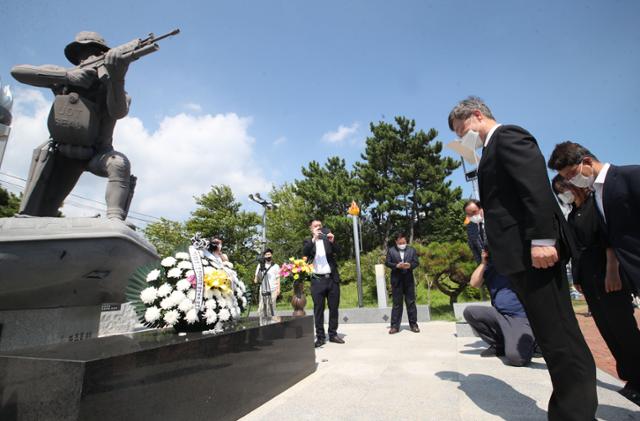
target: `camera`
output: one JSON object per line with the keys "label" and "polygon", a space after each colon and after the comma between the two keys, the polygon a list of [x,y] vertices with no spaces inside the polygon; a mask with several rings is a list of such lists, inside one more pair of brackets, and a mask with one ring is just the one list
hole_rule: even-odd
{"label": "camera", "polygon": [[325,227],[321,229],[321,234],[320,238],[324,240],[325,239],[327,239],[327,235],[331,232],[331,230]]}

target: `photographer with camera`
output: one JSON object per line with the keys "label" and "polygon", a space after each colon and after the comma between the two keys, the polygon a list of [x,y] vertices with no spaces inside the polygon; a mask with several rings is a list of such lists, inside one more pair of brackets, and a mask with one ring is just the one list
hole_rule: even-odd
{"label": "photographer with camera", "polygon": [[[213,255],[219,257],[222,263],[229,262],[229,258],[226,254],[222,252],[222,240],[221,240],[217,238],[211,238],[209,244],[209,250]],[[229,264],[232,266],[230,263]]]}
{"label": "photographer with camera", "polygon": [[279,265],[273,262],[273,251],[270,249],[265,249],[256,268],[254,279],[254,283],[260,283],[259,296],[259,304],[258,311],[261,316],[271,317],[275,315],[276,300],[280,293],[280,286]]}
{"label": "photographer with camera", "polygon": [[340,298],[339,275],[337,267],[336,255],[339,249],[334,236],[329,229],[323,228],[322,223],[318,218],[310,221],[309,228],[313,238],[304,240],[303,247],[303,254],[313,265],[313,273],[311,279],[311,293],[314,305],[314,315],[316,335],[315,347],[321,347],[325,342],[324,320],[325,298],[329,308],[329,322],[328,333],[330,342],[343,344],[344,340],[338,336],[337,330],[338,324],[338,310]]}

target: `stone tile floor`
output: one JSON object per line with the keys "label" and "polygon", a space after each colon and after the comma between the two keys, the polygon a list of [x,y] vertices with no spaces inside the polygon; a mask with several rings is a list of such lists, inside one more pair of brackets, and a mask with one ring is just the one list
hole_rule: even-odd
{"label": "stone tile floor", "polygon": [[[547,403],[551,392],[551,385],[544,359],[535,359],[529,367],[510,367],[497,358],[480,358],[479,354],[486,345],[477,338],[455,337],[455,324],[451,322],[430,322],[419,325],[423,331],[417,335],[406,329],[391,337],[383,324],[354,324],[342,325],[339,330],[347,343],[343,345],[329,343],[316,351],[317,371],[247,415],[244,420],[450,420],[472,421],[493,420],[545,420]],[[616,421],[640,420],[640,408],[615,392],[623,385],[621,381],[599,369],[598,374],[598,392],[600,404],[597,415],[599,420]]]}

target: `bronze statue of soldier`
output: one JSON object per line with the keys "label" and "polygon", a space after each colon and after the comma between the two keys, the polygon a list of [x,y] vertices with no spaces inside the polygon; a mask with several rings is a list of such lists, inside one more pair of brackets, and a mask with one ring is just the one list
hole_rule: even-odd
{"label": "bronze statue of soldier", "polygon": [[[50,88],[56,96],[47,121],[51,139],[34,150],[33,158],[20,208],[20,214],[39,216],[56,216],[64,200],[71,191],[84,171],[108,178],[106,192],[107,218],[122,220],[126,218],[137,178],[130,174],[130,163],[126,156],[112,148],[112,138],[116,121],[126,116],[129,110],[130,98],[125,91],[125,78],[130,60],[125,54],[135,48],[141,41],[137,40],[111,50],[102,37],[96,32],[83,31],[77,34],[74,41],[67,46],[64,51],[66,58],[77,67],[69,69],[51,65],[36,66],[20,65],[13,67],[11,74],[17,81],[34,86]],[[99,60],[99,66],[83,66]]]}

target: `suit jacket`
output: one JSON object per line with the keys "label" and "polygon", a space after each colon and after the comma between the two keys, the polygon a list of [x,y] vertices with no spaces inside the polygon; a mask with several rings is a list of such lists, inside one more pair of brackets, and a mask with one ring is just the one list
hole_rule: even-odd
{"label": "suit jacket", "polygon": [[579,253],[572,261],[573,283],[581,285],[586,294],[593,292],[598,298],[605,294],[604,282],[606,271],[606,243],[605,234],[601,226],[601,218],[596,207],[594,195],[590,194],[580,207],[575,206],[569,215],[568,220],[570,226],[575,235],[576,242]]}
{"label": "suit jacket", "polygon": [[481,235],[479,224],[471,222],[467,224],[467,238],[469,247],[473,254],[474,258],[478,264],[483,260],[481,256],[484,246],[484,240]]}
{"label": "suit jacket", "polygon": [[[328,263],[331,269],[332,279],[336,282],[340,282],[340,278],[336,259],[336,255],[339,251],[339,246],[335,242],[333,243],[326,239],[323,239],[324,246]],[[303,243],[303,256],[307,257],[309,263],[312,263],[316,253],[316,244],[310,239],[306,239]]]}
{"label": "suit jacket", "polygon": [[483,151],[478,171],[479,190],[484,212],[485,227],[490,255],[498,272],[505,275],[517,273],[532,269],[530,248],[532,239],[554,239],[564,261],[570,257],[573,244],[565,219],[551,189],[547,174],[544,158],[534,137],[523,128],[512,125],[502,125],[495,130],[488,145]]}
{"label": "suit jacket", "polygon": [[[407,277],[413,280],[413,271],[419,264],[417,253],[413,247],[407,246],[404,252],[404,259],[401,258],[400,252],[396,245],[388,249],[385,264],[387,267],[391,268],[391,283],[393,284]],[[395,266],[401,262],[405,262],[411,265],[409,269],[399,269]]]}
{"label": "suit jacket", "polygon": [[640,166],[636,165],[624,166],[615,166],[611,165],[607,173],[603,188],[603,206],[606,220],[604,224],[609,245],[613,247],[620,264],[620,273],[629,286],[633,287],[634,283],[636,290],[640,290]]}

